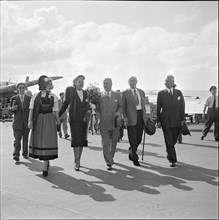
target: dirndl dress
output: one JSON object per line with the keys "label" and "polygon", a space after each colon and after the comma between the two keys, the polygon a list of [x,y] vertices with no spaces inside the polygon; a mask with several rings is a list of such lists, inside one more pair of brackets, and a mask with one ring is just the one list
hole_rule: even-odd
{"label": "dirndl dress", "polygon": [[58,158],[58,149],[57,132],[57,128],[54,115],[53,114],[53,105],[54,103],[53,98],[47,99],[41,98],[39,103],[39,109],[36,121],[32,130],[30,140],[29,152],[29,156],[33,158],[37,158],[40,160],[51,160],[57,158]]}

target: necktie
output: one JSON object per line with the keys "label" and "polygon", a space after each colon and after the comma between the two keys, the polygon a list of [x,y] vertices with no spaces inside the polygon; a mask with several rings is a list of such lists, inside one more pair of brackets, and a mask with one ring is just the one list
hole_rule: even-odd
{"label": "necktie", "polygon": [[138,106],[139,105],[139,101],[137,93],[135,88],[134,91],[135,105]]}
{"label": "necktie", "polygon": [[21,101],[22,107],[23,109],[24,96],[24,95],[19,96],[21,97]]}
{"label": "necktie", "polygon": [[109,96],[109,92],[107,92],[106,96],[109,102],[110,97]]}
{"label": "necktie", "polygon": [[216,96],[214,96],[214,100],[212,108],[215,109],[216,105]]}

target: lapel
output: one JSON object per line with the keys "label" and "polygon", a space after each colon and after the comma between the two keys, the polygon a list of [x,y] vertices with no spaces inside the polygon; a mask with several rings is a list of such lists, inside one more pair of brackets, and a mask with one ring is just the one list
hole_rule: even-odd
{"label": "lapel", "polygon": [[134,105],[135,105],[135,100],[134,96],[132,92],[132,89],[130,87],[128,90],[128,94],[130,98]]}
{"label": "lapel", "polygon": [[18,94],[16,98],[17,100],[18,106],[19,104],[20,109],[22,109],[22,105],[21,100],[19,94]]}
{"label": "lapel", "polygon": [[[167,99],[169,103],[172,103],[173,99],[173,97],[171,97],[171,95],[168,90],[167,87],[164,91],[166,101]],[[174,92],[173,93],[174,95]]]}

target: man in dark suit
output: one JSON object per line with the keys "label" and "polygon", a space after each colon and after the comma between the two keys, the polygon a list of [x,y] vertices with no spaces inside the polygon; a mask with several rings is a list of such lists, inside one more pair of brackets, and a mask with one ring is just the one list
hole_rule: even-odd
{"label": "man in dark suit", "polygon": [[129,159],[132,160],[134,165],[136,166],[140,166],[140,163],[138,162],[139,158],[137,154],[137,149],[142,140],[143,128],[144,123],[146,123],[145,95],[144,91],[136,87],[137,81],[137,77],[133,76],[129,78],[129,84],[130,88],[122,92],[123,110],[124,120],[127,127],[128,133],[128,137],[130,145],[129,150]]}
{"label": "man in dark suit", "polygon": [[171,74],[166,77],[165,83],[166,89],[162,90],[158,92],[157,101],[157,125],[160,129],[162,127],[163,132],[166,146],[167,156],[168,161],[169,160],[171,168],[176,166],[177,158],[175,149],[175,145],[180,132],[180,126],[184,124],[185,122],[185,103],[183,95],[181,91],[177,89],[173,88],[175,87],[174,78]]}
{"label": "man in dark suit", "polygon": [[29,106],[31,98],[29,95],[25,94],[26,87],[25,83],[18,83],[17,86],[18,91],[19,91],[18,95],[13,96],[11,99],[10,105],[10,109],[14,114],[13,124],[12,124],[14,136],[15,139],[14,144],[13,159],[17,162],[19,162],[19,159],[21,147],[21,139],[23,139],[23,150],[22,154],[24,158],[28,158],[28,139],[29,131],[28,124],[29,110]]}

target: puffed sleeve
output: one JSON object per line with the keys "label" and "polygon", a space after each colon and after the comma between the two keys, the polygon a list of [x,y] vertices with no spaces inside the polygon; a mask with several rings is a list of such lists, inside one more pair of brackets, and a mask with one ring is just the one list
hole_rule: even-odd
{"label": "puffed sleeve", "polygon": [[54,94],[53,93],[54,101],[53,111],[59,111],[58,101],[58,97]]}
{"label": "puffed sleeve", "polygon": [[38,93],[35,93],[31,98],[30,104],[29,105],[29,109],[33,110],[34,106],[34,102],[36,97]]}

